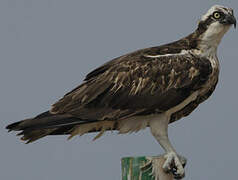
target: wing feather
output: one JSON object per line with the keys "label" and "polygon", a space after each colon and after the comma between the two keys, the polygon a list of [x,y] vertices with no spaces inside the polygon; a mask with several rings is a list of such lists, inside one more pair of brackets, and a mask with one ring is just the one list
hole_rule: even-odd
{"label": "wing feather", "polygon": [[88,75],[84,84],[67,94],[60,100],[52,106],[51,113],[66,113],[82,119],[115,120],[135,115],[135,112],[140,115],[158,112],[163,112],[179,104],[195,91],[203,86],[212,71],[211,64],[207,59],[203,58],[202,59],[189,53],[181,54],[177,54],[169,56],[159,56],[154,58],[148,57],[141,53],[136,53],[123,56],[103,65]]}

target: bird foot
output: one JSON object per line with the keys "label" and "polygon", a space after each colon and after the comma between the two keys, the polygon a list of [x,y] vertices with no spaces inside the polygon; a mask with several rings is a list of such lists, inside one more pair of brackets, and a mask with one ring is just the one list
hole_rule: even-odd
{"label": "bird foot", "polygon": [[186,158],[182,157],[183,156],[179,156],[174,152],[170,152],[164,155],[165,160],[166,159],[163,165],[163,167],[164,171],[169,173],[169,172],[173,173],[175,179],[181,179],[185,176],[185,172],[184,168],[186,164]]}

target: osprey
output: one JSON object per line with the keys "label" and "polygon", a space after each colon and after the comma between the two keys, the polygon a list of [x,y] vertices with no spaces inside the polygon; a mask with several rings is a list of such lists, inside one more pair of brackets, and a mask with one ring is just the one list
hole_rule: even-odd
{"label": "osprey", "polygon": [[207,13],[203,15],[196,30],[186,37],[174,42],[164,45],[139,50],[114,59],[91,72],[87,75],[83,83],[67,94],[52,106],[50,110],[39,115],[33,118],[27,119],[8,125],[6,129],[17,131],[22,131],[17,135],[23,135],[22,140],[26,140],[29,143],[48,135],[57,135],[68,134],[70,138],[76,135],[81,135],[92,132],[99,132],[94,139],[98,139],[106,130],[115,130],[121,133],[125,133],[136,132],[149,126],[152,134],[163,148],[167,152],[165,156],[166,160],[163,166],[164,170],[170,170],[174,165],[176,170],[175,174],[179,177],[184,177],[184,170],[181,161],[174,148],[171,144],[168,137],[168,124],[180,119],[190,114],[197,106],[208,98],[213,92],[218,81],[219,68],[219,64],[217,56],[217,48],[223,36],[232,25],[236,26],[236,21],[231,8],[215,5],[209,9]]}

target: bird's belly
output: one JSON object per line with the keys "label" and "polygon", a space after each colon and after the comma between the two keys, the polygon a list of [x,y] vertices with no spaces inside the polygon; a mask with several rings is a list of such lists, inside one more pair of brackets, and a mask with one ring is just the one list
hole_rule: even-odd
{"label": "bird's belly", "polygon": [[189,97],[179,104],[171,108],[167,111],[162,113],[157,114],[153,114],[141,116],[134,116],[126,119],[120,120],[118,121],[118,125],[117,130],[119,130],[119,133],[123,134],[126,133],[132,132],[136,132],[149,126],[150,121],[154,119],[159,120],[162,116],[166,116],[168,118],[168,122],[169,121],[172,114],[177,112],[181,110],[190,103],[196,99],[198,95],[198,91],[194,91]]}

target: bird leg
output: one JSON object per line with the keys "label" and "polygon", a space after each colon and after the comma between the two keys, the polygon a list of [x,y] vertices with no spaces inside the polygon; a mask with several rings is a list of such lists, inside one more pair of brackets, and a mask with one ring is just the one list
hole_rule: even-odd
{"label": "bird leg", "polygon": [[169,117],[166,113],[162,113],[153,117],[150,121],[150,126],[151,132],[152,134],[163,148],[164,149],[166,153],[164,157],[166,159],[163,165],[163,168],[165,172],[171,172],[175,175],[174,176],[176,179],[183,178],[185,175],[184,167],[186,162],[186,159],[178,155],[170,142],[168,136],[168,129]]}

